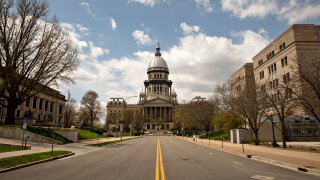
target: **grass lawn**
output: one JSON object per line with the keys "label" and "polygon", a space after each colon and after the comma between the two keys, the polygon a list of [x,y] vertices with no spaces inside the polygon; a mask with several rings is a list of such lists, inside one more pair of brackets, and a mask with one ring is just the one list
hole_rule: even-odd
{"label": "grass lawn", "polygon": [[[63,144],[72,143],[72,141],[59,134],[58,133],[53,133],[51,129],[48,129],[36,127],[28,126],[27,129],[27,131],[29,131],[33,133],[41,135],[55,140],[62,142]],[[54,136],[52,135],[54,134]]]}
{"label": "grass lawn", "polygon": [[0,153],[9,152],[13,151],[17,151],[22,150],[21,146],[16,146],[10,145],[0,144]]}
{"label": "grass lawn", "polygon": [[93,146],[98,147],[106,146],[122,142],[127,141],[134,139],[136,138],[128,138],[130,139],[117,140],[100,143],[87,145],[89,146]]}
{"label": "grass lawn", "polygon": [[230,134],[222,131],[220,132],[216,132],[212,134],[210,134],[207,136],[203,136],[200,138],[205,139],[218,140],[225,139],[223,140],[230,139]]}
{"label": "grass lawn", "polygon": [[3,169],[12,167],[16,166],[33,162],[41,160],[49,159],[50,158],[59,156],[67,154],[72,153],[71,151],[53,151],[53,156],[51,156],[51,151],[47,151],[49,152],[38,153],[25,155],[12,157],[4,158],[0,159],[0,169]]}
{"label": "grass lawn", "polygon": [[96,139],[97,138],[102,136],[98,134],[87,129],[78,129],[79,139],[80,140],[92,139]]}

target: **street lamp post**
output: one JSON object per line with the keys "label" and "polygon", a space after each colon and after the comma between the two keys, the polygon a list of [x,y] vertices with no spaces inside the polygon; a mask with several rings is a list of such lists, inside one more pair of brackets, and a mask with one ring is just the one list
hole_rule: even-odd
{"label": "street lamp post", "polygon": [[2,118],[3,114],[3,110],[4,104],[3,106],[5,99],[4,98],[0,98],[0,102],[2,103],[1,108],[1,120],[0,118],[1,124],[5,123],[3,121],[3,116]]}
{"label": "street lamp post", "polygon": [[127,99],[134,97],[139,97],[137,96],[130,96],[124,99],[122,97],[123,101],[123,105],[122,114],[121,120],[122,118],[120,126],[120,138],[122,141],[122,134],[124,123],[124,117],[123,119],[124,113],[123,115],[124,110],[124,106],[126,102]]}

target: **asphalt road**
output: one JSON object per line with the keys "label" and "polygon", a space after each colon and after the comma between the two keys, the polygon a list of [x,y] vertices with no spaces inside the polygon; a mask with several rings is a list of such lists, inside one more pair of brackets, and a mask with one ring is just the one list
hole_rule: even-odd
{"label": "asphalt road", "polygon": [[267,180],[276,179],[300,180],[307,179],[319,179],[319,177],[267,164],[250,159],[199,146],[173,137],[159,137],[151,136],[136,139],[112,146],[102,148],[88,153],[36,165],[0,174],[0,180],[56,180],[60,179],[69,180],[80,180],[84,179],[93,180],[99,179],[118,180],[122,180],[126,179],[131,180],[162,180],[166,179],[171,180],[209,180],[215,179],[219,180],[230,179],[242,180],[240,179],[263,179]]}

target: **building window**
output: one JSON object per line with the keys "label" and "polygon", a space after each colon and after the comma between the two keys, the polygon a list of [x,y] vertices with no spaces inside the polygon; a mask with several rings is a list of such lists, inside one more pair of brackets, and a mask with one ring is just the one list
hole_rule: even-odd
{"label": "building window", "polygon": [[48,101],[45,101],[45,111],[49,110],[48,109]]}
{"label": "building window", "polygon": [[39,109],[42,110],[43,100],[44,99],[40,99],[39,104]]}
{"label": "building window", "polygon": [[285,42],[283,42],[279,47],[280,51],[284,49],[285,49]]}
{"label": "building window", "polygon": [[258,61],[258,64],[259,66],[263,64],[263,59],[262,59]]}
{"label": "building window", "polygon": [[269,73],[269,75],[276,73],[277,70],[276,63],[272,64],[272,65],[268,67]]}
{"label": "building window", "polygon": [[41,118],[41,114],[38,114],[38,119],[40,122]]}
{"label": "building window", "polygon": [[59,105],[59,114],[62,114],[62,105]]}
{"label": "building window", "polygon": [[262,71],[258,74],[260,75],[260,79],[263,79],[264,77],[264,71]]}
{"label": "building window", "polygon": [[162,79],[162,74],[160,74],[160,79]]}
{"label": "building window", "polygon": [[241,90],[241,86],[239,85],[237,86],[236,87],[236,92],[240,92]]}
{"label": "building window", "polygon": [[274,80],[269,82],[270,89],[276,89],[277,88],[279,84],[278,79],[276,79]]}
{"label": "building window", "polygon": [[284,84],[288,83],[290,80],[290,75],[291,74],[287,73],[283,75],[283,80]]}
{"label": "building window", "polygon": [[37,106],[37,98],[35,96],[33,99],[33,108],[35,109]]}
{"label": "building window", "polygon": [[53,107],[54,103],[52,102],[50,102],[50,112],[53,112]]}
{"label": "building window", "polygon": [[16,113],[16,118],[19,118],[20,116],[20,110],[17,110]]}
{"label": "building window", "polygon": [[267,55],[267,60],[271,59],[274,55],[274,51],[273,51],[268,54]]}
{"label": "building window", "polygon": [[30,99],[29,96],[26,100],[26,107],[29,107],[30,103]]}
{"label": "building window", "polygon": [[264,92],[266,91],[265,85],[261,85],[261,91]]}
{"label": "building window", "polygon": [[285,89],[285,98],[287,99],[291,99],[292,97],[292,91],[289,89]]}
{"label": "building window", "polygon": [[44,115],[43,118],[44,121],[46,121],[46,115]]}
{"label": "building window", "polygon": [[240,76],[238,76],[237,78],[236,76],[236,81],[240,81]]}
{"label": "building window", "polygon": [[287,60],[287,56],[281,59],[281,63],[282,67],[289,65],[288,64]]}

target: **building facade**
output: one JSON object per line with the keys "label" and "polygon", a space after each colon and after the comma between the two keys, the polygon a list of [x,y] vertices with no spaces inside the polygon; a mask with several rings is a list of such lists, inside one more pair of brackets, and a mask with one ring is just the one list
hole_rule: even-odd
{"label": "building facade", "polygon": [[[30,119],[28,120],[28,124],[31,125],[39,124],[40,125],[51,125],[62,126],[64,122],[65,99],[65,96],[60,93],[60,92],[46,86],[43,91],[39,93],[35,96],[28,99],[23,103],[19,105],[15,112],[15,124],[22,124],[23,120],[25,116],[28,112],[32,114]],[[6,107],[0,107],[0,114],[1,112],[0,118],[3,122],[6,117]],[[3,98],[4,104],[6,103]]]}
{"label": "building facade", "polygon": [[235,72],[231,77],[231,87],[232,95],[235,96],[240,95],[238,94],[242,92],[242,90],[255,88],[255,83],[253,71],[253,63],[247,63],[244,65]]}
{"label": "building facade", "polygon": [[169,78],[169,69],[165,60],[161,56],[159,42],[155,54],[154,58],[150,62],[147,71],[147,80],[144,81],[144,89],[139,95],[139,102],[136,104],[127,104],[124,98],[111,98],[111,101],[108,102],[107,109],[107,121],[112,122],[113,126],[121,121],[124,117],[124,113],[129,110],[134,111],[134,114],[142,112],[143,129],[148,132],[168,131],[173,128],[173,114],[176,106],[178,105],[177,100],[177,95],[172,86],[173,82]]}
{"label": "building facade", "polygon": [[[277,90],[279,86],[284,86],[290,83],[294,75],[294,68],[297,68],[297,64],[306,61],[312,61],[316,58],[320,57],[320,25],[313,25],[295,24],[289,28],[278,37],[261,51],[253,57],[253,71],[256,83],[258,87],[262,87],[277,98]],[[292,111],[292,115],[297,116],[306,117],[310,115],[304,108],[298,106]],[[298,85],[296,91],[303,93],[301,94],[309,92],[303,85]],[[292,94],[289,90],[285,95],[288,99],[292,98]],[[303,63],[300,65],[308,65]]]}
{"label": "building facade", "polygon": [[[266,91],[277,103],[277,99],[283,98],[287,99],[286,103],[295,103],[290,110],[291,115],[285,121],[288,140],[319,140],[320,131],[319,130],[320,124],[316,122],[312,114],[308,111],[298,102],[290,101],[294,99],[294,96],[290,90],[287,91],[286,87],[294,88],[294,92],[299,92],[301,97],[308,93],[308,89],[298,80],[300,79],[294,71],[298,68],[307,67],[311,61],[320,61],[320,25],[304,24],[295,24],[289,28],[252,58],[251,68],[246,64],[235,72],[231,77],[232,89],[232,93],[236,94],[241,91],[244,87],[248,87],[248,81],[243,77],[248,77],[247,74],[252,74],[253,78],[252,79],[255,85],[251,88],[257,87],[256,91]],[[270,136],[271,123],[267,120],[261,128],[262,131],[258,134],[261,140],[270,140],[271,134]],[[276,116],[272,116],[273,120],[277,125],[280,119]],[[318,113],[320,113],[320,107],[315,107],[318,109]],[[269,115],[275,114],[271,110]],[[275,138],[280,140],[280,137]]]}

